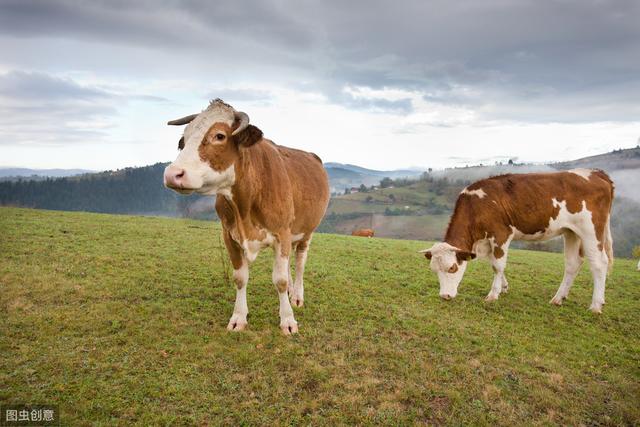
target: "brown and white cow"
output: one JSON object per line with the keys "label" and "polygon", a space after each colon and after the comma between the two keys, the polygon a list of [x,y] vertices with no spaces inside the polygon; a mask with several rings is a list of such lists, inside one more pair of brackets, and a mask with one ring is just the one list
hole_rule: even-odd
{"label": "brown and white cow", "polygon": [[[165,169],[164,180],[166,186],[181,193],[197,193],[217,196],[215,207],[222,224],[224,241],[234,269],[233,277],[237,287],[234,311],[227,328],[233,331],[243,330],[247,324],[246,288],[249,276],[249,266],[263,247],[274,247],[275,256],[272,278],[279,294],[280,306],[280,327],[285,334],[297,333],[298,328],[290,302],[299,307],[303,305],[303,276],[309,245],[314,231],[323,217],[329,200],[328,177],[320,159],[315,154],[280,146],[264,138],[261,130],[250,124],[248,115],[235,109],[217,98],[203,112],[168,122],[171,126],[188,124],[179,143],[180,152],[176,160]],[[296,254],[295,283],[291,277],[289,259],[292,248]]]}
{"label": "brown and white cow", "polygon": [[363,237],[367,237],[369,238],[374,237],[374,230],[372,229],[358,229],[353,231],[351,235],[354,236]]}
{"label": "brown and white cow", "polygon": [[456,296],[458,287],[469,261],[477,256],[488,259],[492,265],[494,273],[493,285],[485,301],[495,301],[502,292],[507,292],[508,286],[504,273],[509,245],[514,240],[543,241],[562,235],[564,239],[565,267],[564,278],[551,303],[560,305],[567,296],[585,256],[589,260],[594,282],[593,298],[590,308],[594,313],[600,313],[605,302],[605,282],[607,274],[613,263],[612,240],[609,223],[614,190],[614,186],[607,174],[600,170],[577,169],[557,173],[512,174],[493,177],[476,182],[464,189],[459,196],[443,242],[435,244],[432,248],[421,251],[430,261],[431,270],[437,273],[440,285],[440,296],[446,300]]}

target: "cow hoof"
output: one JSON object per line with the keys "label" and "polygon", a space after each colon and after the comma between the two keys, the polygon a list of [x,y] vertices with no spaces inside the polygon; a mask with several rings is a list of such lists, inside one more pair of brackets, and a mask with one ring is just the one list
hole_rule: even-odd
{"label": "cow hoof", "polygon": [[602,304],[592,304],[589,309],[592,313],[598,314],[602,314]]}
{"label": "cow hoof", "polygon": [[303,307],[303,305],[304,303],[302,298],[291,295],[291,304],[295,307]]}
{"label": "cow hoof", "polygon": [[298,331],[298,327],[297,323],[293,317],[292,315],[291,317],[285,318],[281,320],[280,327],[284,335],[289,335],[296,334]]}
{"label": "cow hoof", "polygon": [[561,306],[565,298],[563,297],[554,296],[554,299],[553,297],[551,301],[550,299],[550,304],[556,305],[557,306]]}
{"label": "cow hoof", "polygon": [[231,318],[228,324],[227,329],[234,332],[242,331],[246,328],[247,324],[246,317],[236,314],[234,314]]}
{"label": "cow hoof", "polygon": [[492,302],[497,300],[498,299],[498,295],[489,294],[485,299],[485,302]]}

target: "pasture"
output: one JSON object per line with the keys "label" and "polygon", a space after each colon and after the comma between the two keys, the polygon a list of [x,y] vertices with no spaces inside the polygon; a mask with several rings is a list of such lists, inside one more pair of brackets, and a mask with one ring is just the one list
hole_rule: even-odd
{"label": "pasture", "polygon": [[264,250],[252,267],[248,288],[249,326],[244,333],[229,333],[225,328],[234,306],[235,288],[226,278],[218,224],[204,221],[0,208],[0,403],[52,403],[60,406],[63,425],[208,425],[335,424],[542,425],[636,425],[640,423],[640,275],[632,260],[617,259],[608,282],[603,316],[590,314],[591,276],[585,264],[568,299],[561,308],[548,305],[562,278],[564,260],[560,254],[512,250],[506,272],[511,291],[494,303],[483,303],[493,275],[486,262],[472,262],[453,302],[438,299],[437,280],[417,251],[429,246],[426,242],[316,234],[312,243],[305,278],[305,308],[294,309],[301,333],[290,338],[280,335],[277,296],[271,281],[272,251]]}

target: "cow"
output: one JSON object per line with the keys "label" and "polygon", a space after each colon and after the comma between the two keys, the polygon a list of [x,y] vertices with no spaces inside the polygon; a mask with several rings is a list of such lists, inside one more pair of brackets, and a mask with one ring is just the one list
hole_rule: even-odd
{"label": "cow", "polygon": [[557,292],[550,302],[560,306],[566,298],[585,257],[589,260],[594,286],[590,310],[595,313],[601,313],[605,298],[605,280],[613,262],[612,239],[610,228],[610,214],[614,193],[613,183],[606,173],[600,170],[575,169],[563,172],[501,175],[478,181],[463,189],[459,195],[443,241],[421,251],[430,262],[430,269],[437,274],[440,286],[440,297],[446,300],[454,298],[468,262],[476,257],[487,258],[493,267],[494,275],[492,287],[485,301],[497,300],[500,293],[508,291],[508,283],[504,274],[509,246],[513,240],[543,241],[562,235],[564,239],[565,270],[563,279]]}
{"label": "cow", "polygon": [[351,236],[366,237],[370,238],[374,237],[374,230],[372,229],[357,229],[352,232]]}
{"label": "cow", "polygon": [[[280,328],[285,335],[297,333],[298,327],[291,305],[302,307],[304,298],[303,277],[308,252],[313,233],[323,217],[329,201],[328,177],[320,158],[312,153],[277,145],[264,137],[260,129],[249,122],[249,116],[218,99],[214,99],[204,111],[168,122],[169,125],[187,125],[179,142],[180,155],[164,170],[164,185],[182,194],[196,193],[216,196],[215,209],[221,221],[224,242],[233,267],[233,278],[237,289],[234,310],[227,327],[232,332],[246,329],[248,309],[246,298],[246,289],[249,277],[249,266],[256,258],[260,250],[272,246],[275,255],[272,278],[279,295]],[[292,280],[289,262],[291,250],[295,251],[295,281]]]}

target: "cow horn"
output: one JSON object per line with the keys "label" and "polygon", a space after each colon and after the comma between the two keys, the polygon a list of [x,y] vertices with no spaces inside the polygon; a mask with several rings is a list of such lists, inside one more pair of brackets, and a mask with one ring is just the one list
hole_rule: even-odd
{"label": "cow horn", "polygon": [[173,125],[177,126],[187,124],[189,123],[199,115],[197,114],[192,114],[178,119],[172,120],[167,123],[169,125]]}
{"label": "cow horn", "polygon": [[239,125],[236,130],[231,135],[235,135],[239,133],[245,129],[249,126],[249,117],[246,113],[242,112],[237,112],[237,111],[233,114],[235,114],[235,118],[240,121]]}

